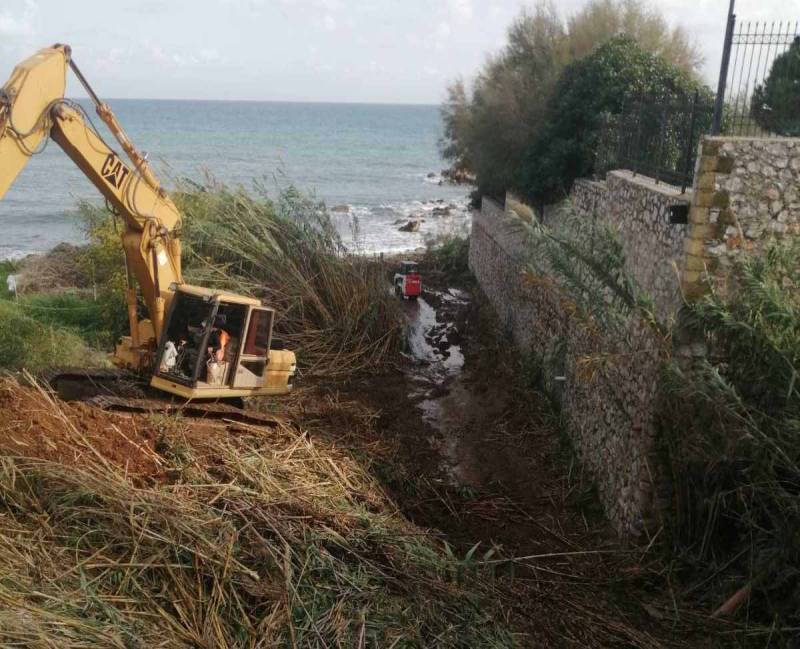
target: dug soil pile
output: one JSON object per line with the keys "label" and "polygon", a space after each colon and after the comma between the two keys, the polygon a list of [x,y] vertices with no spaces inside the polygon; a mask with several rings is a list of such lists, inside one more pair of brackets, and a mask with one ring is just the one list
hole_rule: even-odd
{"label": "dug soil pile", "polygon": [[0,418],[4,431],[0,438],[0,452],[5,455],[40,459],[78,467],[94,462],[105,463],[140,481],[155,480],[163,477],[162,463],[154,448],[161,434],[160,427],[151,420],[104,412],[78,402],[60,402],[44,388],[24,388],[12,379],[0,380]]}

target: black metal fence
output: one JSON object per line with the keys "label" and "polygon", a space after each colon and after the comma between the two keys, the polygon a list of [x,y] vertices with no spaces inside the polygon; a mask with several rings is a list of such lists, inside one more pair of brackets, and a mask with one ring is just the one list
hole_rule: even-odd
{"label": "black metal fence", "polygon": [[697,91],[691,95],[653,96],[644,97],[623,107],[619,114],[603,116],[603,125],[596,149],[595,174],[601,176],[613,169],[624,169],[653,178],[657,182],[664,182],[681,187],[682,192],[692,184],[693,174],[700,136],[709,132],[714,108],[712,99],[708,94]]}
{"label": "black metal fence", "polygon": [[731,27],[726,35],[719,89],[722,99],[717,108],[718,131],[723,134],[757,136],[800,136],[800,21],[774,22],[747,22],[737,25],[734,16],[730,16]]}

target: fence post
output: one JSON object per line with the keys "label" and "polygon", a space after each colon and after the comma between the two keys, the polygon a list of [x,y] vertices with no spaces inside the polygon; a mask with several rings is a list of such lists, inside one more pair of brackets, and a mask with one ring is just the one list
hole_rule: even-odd
{"label": "fence post", "polygon": [[713,135],[720,135],[722,120],[722,115],[724,108],[724,102],[733,35],[736,17],[734,12],[735,6],[735,0],[730,0],[726,30],[718,86],[715,102],[711,133]]}
{"label": "fence post", "polygon": [[685,193],[691,171],[691,155],[693,144],[696,122],[696,116],[699,97],[699,90],[695,89],[691,111],[689,136],[686,145],[684,171],[682,181],[681,194]]}

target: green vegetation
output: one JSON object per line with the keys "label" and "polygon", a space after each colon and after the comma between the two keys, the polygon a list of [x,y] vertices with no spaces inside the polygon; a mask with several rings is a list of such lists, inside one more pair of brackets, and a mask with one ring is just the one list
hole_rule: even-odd
{"label": "green vegetation", "polygon": [[300,367],[329,377],[378,366],[399,351],[403,335],[398,303],[386,289],[386,280],[380,266],[365,258],[347,253],[324,205],[289,187],[274,200],[258,185],[252,193],[215,184],[189,190],[180,195],[178,202],[188,224],[185,240],[187,276],[193,282],[222,286],[259,297],[277,309],[275,334],[297,353]]}
{"label": "green vegetation", "polygon": [[[668,339],[679,334],[681,343],[705,344],[709,352],[700,359],[671,358],[666,347],[656,415],[662,474],[669,477],[673,488],[672,507],[665,513],[667,526],[663,546],[685,590],[715,608],[744,586],[753,588],[746,613],[753,633],[771,632],[775,642],[800,625],[800,611],[797,606],[800,583],[800,448],[800,270],[797,265],[800,243],[773,243],[764,256],[744,256],[733,272],[734,284],[726,293],[713,293],[683,308],[679,330],[670,332],[666,324],[655,321],[649,300],[626,274],[624,256],[612,230],[578,217],[565,205],[556,220],[558,231],[520,222],[531,242],[531,265],[537,274],[555,277],[559,286],[576,304],[575,314],[604,334],[598,341],[597,362],[605,363],[620,351],[630,352],[626,325],[632,317],[645,320]],[[586,359],[591,372],[592,359]]]}
{"label": "green vegetation", "polygon": [[800,37],[796,37],[793,43],[788,50],[775,58],[769,74],[764,83],[755,88],[751,101],[750,114],[761,128],[773,133],[786,136],[800,136],[800,117],[797,112],[800,105]]}
{"label": "green vegetation", "polygon": [[[572,150],[571,135],[563,145],[558,135],[572,122],[585,119],[579,101],[588,101],[587,110],[605,110],[610,103],[614,108],[613,91],[623,91],[617,100],[622,103],[627,88],[613,82],[614,69],[610,69],[592,90],[598,92],[602,100],[595,103],[591,94],[581,97],[575,93],[565,98],[573,102],[569,110],[579,114],[566,114],[558,124],[550,127],[545,141],[538,138],[557,113],[554,109],[564,98],[553,97],[559,85],[562,92],[571,89],[571,78],[561,80],[567,67],[594,52],[596,48],[619,36],[627,36],[659,63],[656,73],[669,66],[674,78],[691,79],[700,60],[697,51],[680,28],[672,29],[660,15],[638,0],[591,0],[584,9],[564,22],[550,5],[539,4],[533,12],[524,11],[509,28],[506,45],[499,54],[491,58],[474,81],[472,92],[467,92],[464,81],[457,81],[449,88],[447,100],[442,108],[445,130],[441,151],[457,171],[472,171],[475,175],[479,193],[498,196],[515,187],[527,193],[524,183],[530,180],[532,165],[531,147],[534,142]],[[552,181],[553,168],[543,172],[550,181],[542,184],[549,190],[569,182],[558,178]],[[606,64],[642,64],[642,57],[634,51],[630,63],[624,56]],[[526,161],[530,168],[521,179],[517,173]],[[602,79],[613,81],[607,89],[598,85]],[[569,73],[569,77],[581,73],[579,69]]]}
{"label": "green vegetation", "polygon": [[687,323],[700,339],[709,343],[711,354],[691,367],[674,363],[667,367],[663,408],[659,418],[675,491],[672,533],[675,552],[686,562],[692,578],[701,580],[717,604],[748,583],[754,590],[748,611],[751,619],[781,627],[799,627],[800,575],[800,406],[800,272],[796,262],[800,246],[793,244],[774,244],[764,257],[745,258],[737,269],[736,288],[725,294],[712,294],[687,308]]}
{"label": "green vegetation", "polygon": [[468,263],[469,247],[469,238],[455,235],[449,235],[434,242],[428,243],[425,260],[433,269],[446,273],[451,278],[464,278],[470,275]]}
{"label": "green vegetation", "polygon": [[[402,338],[402,324],[397,303],[386,289],[382,268],[369,260],[346,252],[323,204],[290,187],[273,199],[262,186],[255,185],[251,192],[209,181],[204,186],[184,180],[174,198],[184,216],[185,226],[182,233],[184,275],[187,282],[221,288],[261,298],[276,309],[275,336],[296,352],[301,369],[329,377],[379,365],[399,351]],[[122,298],[125,280],[119,243],[110,214],[103,208],[87,204],[80,206],[90,243],[82,262],[91,268],[111,318],[122,318],[107,324],[126,328],[125,310]]]}
{"label": "green vegetation", "polygon": [[[644,97],[651,101],[678,96],[690,96],[698,86],[689,75],[663,59],[647,52],[628,36],[620,36],[610,40],[582,59],[565,68],[553,92],[543,125],[529,143],[514,181],[518,193],[526,197],[534,204],[550,203],[567,195],[575,179],[590,176],[593,172],[601,137],[615,117]],[[641,142],[646,142],[666,128],[656,114],[639,126]],[[661,154],[662,160],[681,157],[683,153],[679,146],[668,142]],[[669,125],[669,134],[682,133],[686,126],[683,122]]]}
{"label": "green vegetation", "polygon": [[0,368],[15,370],[24,368],[34,371],[53,366],[81,365],[88,366],[102,363],[102,355],[91,348],[95,343],[107,341],[98,325],[102,307],[90,300],[70,294],[46,294],[22,295],[16,300],[7,289],[7,275],[19,273],[20,263],[4,260],[0,265]]}
{"label": "green vegetation", "polygon": [[24,368],[34,371],[53,366],[91,366],[100,362],[100,355],[89,348],[84,340],[75,332],[57,324],[46,324],[26,314],[19,304],[9,300],[0,300],[0,368],[15,370]]}

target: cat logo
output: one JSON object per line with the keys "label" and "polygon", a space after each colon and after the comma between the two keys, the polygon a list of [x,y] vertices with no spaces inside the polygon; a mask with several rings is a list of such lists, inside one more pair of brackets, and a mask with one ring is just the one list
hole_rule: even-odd
{"label": "cat logo", "polygon": [[117,189],[121,187],[131,170],[113,153],[109,153],[101,169],[101,174],[106,181],[112,186]]}

